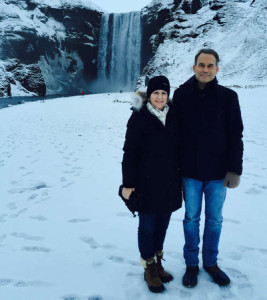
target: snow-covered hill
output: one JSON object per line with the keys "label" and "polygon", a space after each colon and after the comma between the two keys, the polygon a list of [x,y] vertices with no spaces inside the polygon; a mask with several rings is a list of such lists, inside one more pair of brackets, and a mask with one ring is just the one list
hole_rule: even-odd
{"label": "snow-covered hill", "polygon": [[202,8],[192,13],[193,8],[189,4],[185,6],[185,1],[173,1],[169,0],[161,1],[154,0],[150,5],[142,10],[143,18],[146,18],[148,24],[153,24],[157,22],[158,16],[162,15],[167,21],[165,25],[161,27],[158,33],[154,34],[150,39],[151,46],[154,51],[154,55],[143,71],[143,75],[140,80],[141,85],[144,83],[146,75],[164,74],[168,76],[173,86],[178,86],[191,76],[194,57],[197,51],[202,48],[213,48],[221,55],[220,70],[218,77],[221,83],[231,86],[250,86],[267,85],[267,55],[266,51],[267,43],[266,1],[262,0],[255,1],[252,6],[250,1],[246,0],[238,1],[187,1],[195,4],[204,5]]}
{"label": "snow-covered hill", "polygon": [[219,263],[233,281],[229,287],[221,288],[214,284],[201,267],[198,286],[193,289],[183,288],[181,281],[185,268],[182,252],[184,240],[182,226],[184,207],[173,214],[167,234],[165,246],[165,267],[174,275],[174,280],[166,285],[166,291],[159,295],[150,293],[143,278],[143,271],[140,265],[137,244],[137,233],[138,219],[133,217],[117,195],[118,186],[121,182],[121,169],[122,151],[127,121],[130,115],[130,94],[104,94],[64,98],[35,103],[29,103],[0,110],[0,137],[1,143],[0,180],[0,299],[7,300],[153,300],[174,300],[178,299],[203,300],[231,299],[236,300],[265,300],[267,292],[267,240],[266,236],[267,194],[266,174],[267,166],[267,118],[266,88],[252,89],[237,89],[239,96],[244,124],[244,171],[239,188],[229,191],[224,208],[224,221],[219,254]]}

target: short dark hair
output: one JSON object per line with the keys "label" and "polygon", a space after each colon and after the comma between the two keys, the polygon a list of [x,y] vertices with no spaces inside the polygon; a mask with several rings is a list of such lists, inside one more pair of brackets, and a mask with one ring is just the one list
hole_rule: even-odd
{"label": "short dark hair", "polygon": [[195,56],[195,65],[197,65],[197,60],[200,55],[200,54],[204,53],[205,54],[210,54],[214,56],[216,60],[216,65],[218,65],[219,61],[220,61],[218,53],[215,50],[207,48],[203,48],[202,50],[201,48]]}

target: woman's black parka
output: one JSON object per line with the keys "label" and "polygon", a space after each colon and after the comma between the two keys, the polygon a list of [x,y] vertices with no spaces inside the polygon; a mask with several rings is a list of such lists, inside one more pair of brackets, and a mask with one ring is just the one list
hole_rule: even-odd
{"label": "woman's black parka", "polygon": [[128,122],[125,143],[123,148],[124,152],[122,164],[123,186],[127,188],[135,188],[135,191],[142,195],[143,206],[142,212],[157,213],[171,212],[176,210],[181,207],[182,200],[181,193],[181,182],[178,162],[179,144],[179,137],[177,117],[174,113],[172,104],[168,102],[169,110],[167,114],[165,127],[157,117],[151,114],[148,110],[145,101],[140,110],[133,109],[133,112]]}

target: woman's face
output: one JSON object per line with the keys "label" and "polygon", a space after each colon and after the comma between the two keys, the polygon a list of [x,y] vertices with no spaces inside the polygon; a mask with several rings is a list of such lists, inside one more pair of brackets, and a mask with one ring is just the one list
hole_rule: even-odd
{"label": "woman's face", "polygon": [[150,101],[153,106],[160,110],[163,110],[166,104],[168,99],[168,95],[166,91],[162,90],[155,90],[150,96]]}

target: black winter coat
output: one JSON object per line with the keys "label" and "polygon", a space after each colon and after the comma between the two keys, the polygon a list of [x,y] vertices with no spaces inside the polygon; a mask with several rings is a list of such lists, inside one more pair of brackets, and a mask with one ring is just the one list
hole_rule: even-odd
{"label": "black winter coat", "polygon": [[237,95],[233,90],[219,85],[216,78],[206,85],[205,89],[202,90],[198,88],[195,76],[193,76],[176,90],[173,97],[173,101],[181,129],[181,171],[183,176],[200,180],[213,180],[225,178],[226,172],[233,172],[241,176],[242,170],[243,145],[242,138],[243,124]]}
{"label": "black winter coat", "polygon": [[177,122],[173,107],[169,104],[169,110],[167,114],[165,127],[158,118],[150,113],[147,108],[145,103],[139,111],[133,111],[127,125],[127,129],[125,143],[123,148],[124,152],[122,164],[123,186],[129,188],[133,188],[142,195],[143,207],[140,211],[152,213],[171,212],[176,210],[181,207],[182,202],[181,191],[181,181],[178,162],[179,135],[177,131]]}

